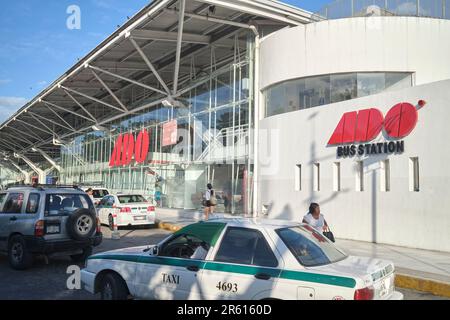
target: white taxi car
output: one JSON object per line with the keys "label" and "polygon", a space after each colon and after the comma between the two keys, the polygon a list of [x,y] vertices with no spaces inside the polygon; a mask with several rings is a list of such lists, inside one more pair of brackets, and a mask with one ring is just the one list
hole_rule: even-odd
{"label": "white taxi car", "polygon": [[123,226],[128,226],[147,225],[151,226],[156,223],[155,206],[148,202],[142,195],[136,194],[117,194],[106,196],[102,199],[97,207],[98,215],[101,223],[109,226],[112,231],[115,225],[118,227]]}
{"label": "white taxi car", "polygon": [[258,300],[262,299],[309,300],[350,300],[403,299],[403,295],[394,290],[394,267],[392,263],[383,260],[360,257],[348,256],[327,239],[307,225],[283,221],[251,219],[219,219],[190,225],[175,233],[157,245],[152,246],[131,248],[107,252],[91,256],[87,261],[81,277],[84,289],[94,294],[101,293],[102,299],[125,299],[129,298],[150,299],[191,299],[200,300],[233,299]]}

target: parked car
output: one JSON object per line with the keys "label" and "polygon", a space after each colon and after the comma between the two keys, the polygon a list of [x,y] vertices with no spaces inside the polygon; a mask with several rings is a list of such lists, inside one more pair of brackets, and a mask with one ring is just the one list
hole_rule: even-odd
{"label": "parked car", "polygon": [[94,187],[84,186],[83,189],[85,192],[89,189],[91,188],[93,191],[94,204],[97,205],[99,204],[102,199],[106,196],[110,194],[110,192],[108,189],[101,187]]}
{"label": "parked car", "polygon": [[71,255],[72,259],[78,262],[83,261],[92,254],[93,246],[99,245],[102,241],[102,234],[94,205],[88,195],[82,190],[75,187],[58,187],[54,186],[44,187],[16,186],[0,193],[0,251],[7,253],[10,266],[15,269],[22,270],[29,268],[32,264],[34,255],[40,254],[47,255],[58,252],[66,252]]}
{"label": "parked car", "polygon": [[108,195],[101,200],[97,208],[99,215],[100,223],[107,225],[113,230],[115,225],[118,227],[123,226],[130,226],[145,225],[152,226],[156,224],[155,206],[141,195],[137,194],[117,194],[113,195]]}
{"label": "parked car", "polygon": [[394,289],[394,267],[391,262],[377,259],[349,256],[322,235],[307,225],[284,221],[275,221],[255,219],[217,219],[190,225],[175,233],[156,245],[117,250],[94,255],[88,258],[86,266],[81,273],[82,284],[86,290],[92,293],[100,293],[102,299],[125,299],[129,298],[150,299],[170,299],[218,300],[231,299],[260,300],[267,299],[308,300],[345,300],[402,299],[403,295]]}

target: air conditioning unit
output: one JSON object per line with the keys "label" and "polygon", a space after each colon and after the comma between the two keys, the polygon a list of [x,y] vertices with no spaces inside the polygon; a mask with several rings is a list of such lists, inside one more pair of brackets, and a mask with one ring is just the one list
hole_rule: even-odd
{"label": "air conditioning unit", "polygon": [[371,5],[367,7],[366,12],[366,16],[381,16],[381,8],[379,6],[373,5]]}

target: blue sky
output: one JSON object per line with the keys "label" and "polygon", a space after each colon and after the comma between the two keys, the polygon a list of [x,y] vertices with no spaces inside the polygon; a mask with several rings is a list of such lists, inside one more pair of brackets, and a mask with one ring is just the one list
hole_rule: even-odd
{"label": "blue sky", "polygon": [[[0,13],[0,35],[2,40],[0,46],[0,123],[1,123],[61,75],[109,35],[120,25],[142,8],[149,3],[149,0],[16,0],[12,1],[3,1]],[[70,5],[78,5],[81,11],[81,30],[71,30],[67,28],[67,20],[70,15],[66,11]],[[285,0],[284,2],[315,12],[330,0]]]}

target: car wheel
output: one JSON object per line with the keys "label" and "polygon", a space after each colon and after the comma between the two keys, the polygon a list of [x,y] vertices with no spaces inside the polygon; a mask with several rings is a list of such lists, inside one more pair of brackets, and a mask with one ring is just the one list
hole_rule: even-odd
{"label": "car wheel", "polygon": [[114,231],[114,219],[112,215],[109,215],[108,220],[108,224],[111,231]]}
{"label": "car wheel", "polygon": [[27,250],[25,241],[22,236],[16,235],[11,238],[9,242],[8,249],[8,257],[10,265],[13,269],[18,270],[25,270],[31,267],[33,261],[33,257],[31,253]]}
{"label": "car wheel", "polygon": [[125,282],[120,276],[114,273],[107,273],[104,277],[101,283],[100,290],[102,300],[127,300],[129,295],[129,291]]}
{"label": "car wheel", "polygon": [[73,261],[76,262],[85,262],[89,256],[91,256],[93,252],[93,247],[91,246],[88,247],[83,249],[82,253],[70,256]]}
{"label": "car wheel", "polygon": [[79,209],[72,213],[67,220],[66,229],[69,235],[72,239],[80,241],[85,240],[91,238],[94,234],[96,230],[97,224],[97,218],[95,212],[85,209]]}

